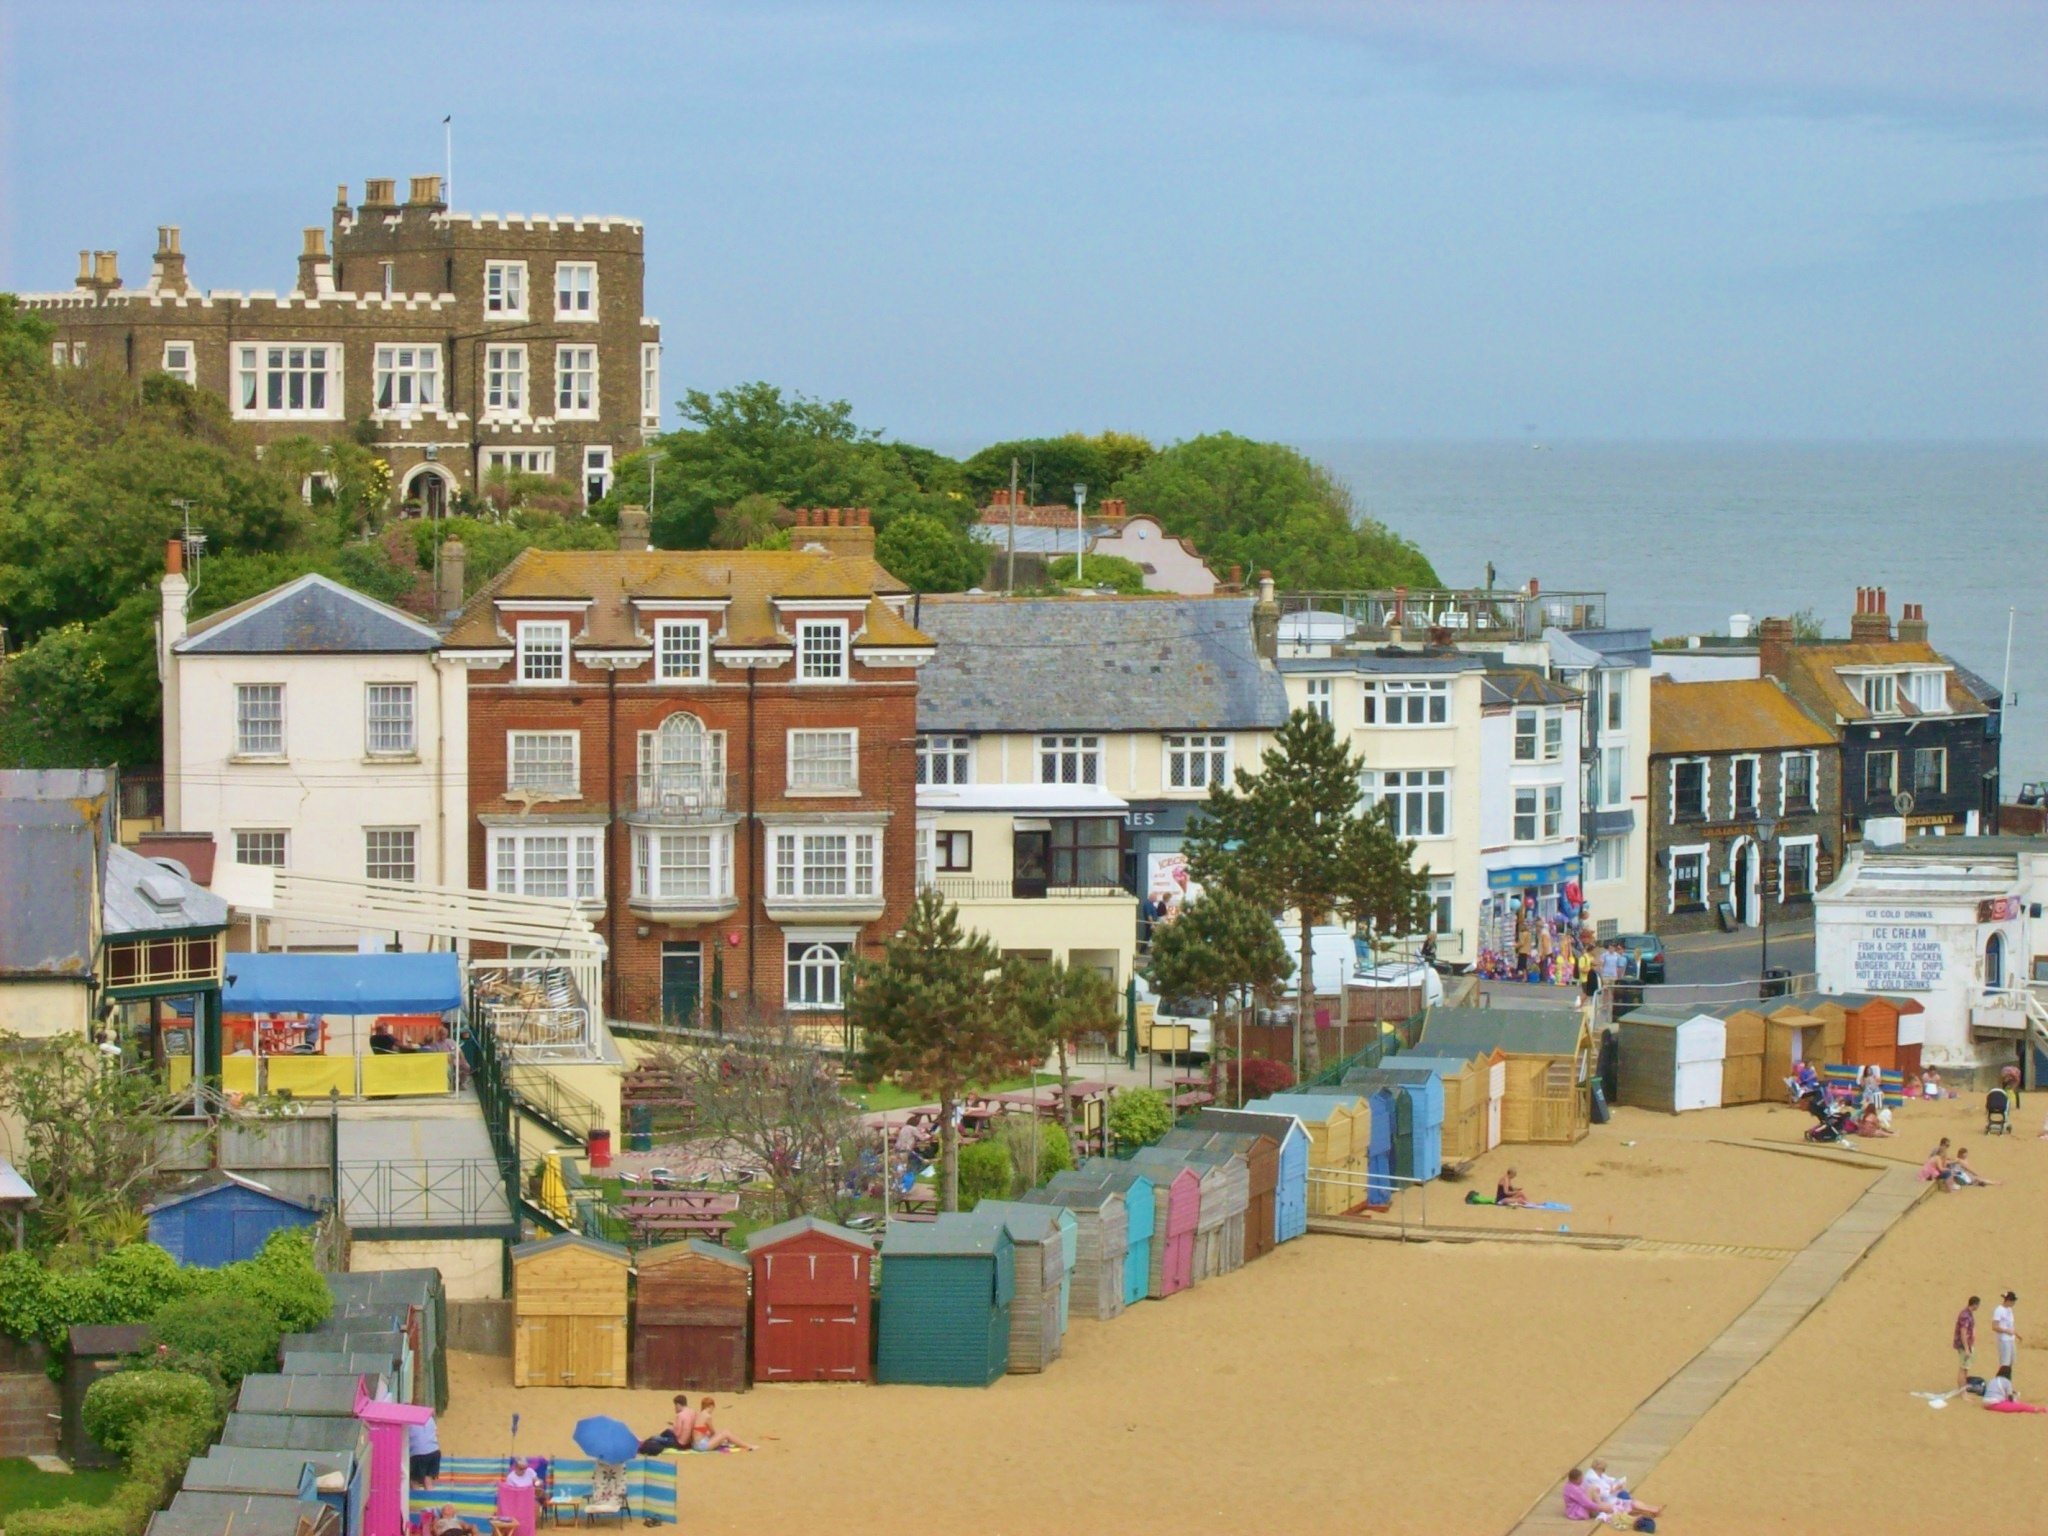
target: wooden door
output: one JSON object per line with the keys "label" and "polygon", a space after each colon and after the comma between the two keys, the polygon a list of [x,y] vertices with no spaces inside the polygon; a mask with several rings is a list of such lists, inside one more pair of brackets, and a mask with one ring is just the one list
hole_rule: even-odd
{"label": "wooden door", "polygon": [[745,1334],[744,1326],[684,1325],[641,1325],[635,1337],[635,1386],[651,1388],[705,1391],[738,1391],[746,1387]]}
{"label": "wooden door", "polygon": [[759,1358],[763,1379],[814,1381],[861,1378],[865,1375],[864,1332],[860,1325],[859,1304],[821,1304],[782,1305],[771,1303],[764,1308],[765,1336]]}

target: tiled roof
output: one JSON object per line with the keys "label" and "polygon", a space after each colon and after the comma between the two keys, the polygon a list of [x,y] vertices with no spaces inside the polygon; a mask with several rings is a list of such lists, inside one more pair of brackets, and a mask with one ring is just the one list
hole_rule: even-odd
{"label": "tiled roof", "polygon": [[440,643],[434,631],[414,618],[320,575],[309,574],[195,622],[175,648],[182,654],[372,654],[419,653],[435,650]]}
{"label": "tiled roof", "polygon": [[493,650],[510,644],[495,609],[520,601],[588,601],[584,624],[573,627],[577,649],[645,647],[649,642],[637,632],[629,605],[632,600],[702,601],[725,604],[724,646],[788,646],[788,634],[777,628],[774,599],[820,600],[869,598],[863,632],[856,637],[855,646],[923,646],[931,642],[878,599],[908,593],[908,588],[871,559],[830,554],[814,548],[788,551],[525,551],[469,602],[448,633],[449,647]]}
{"label": "tiled roof", "polygon": [[1661,677],[1653,679],[1651,697],[1651,753],[1655,756],[1688,756],[1744,749],[1771,750],[1834,745],[1836,734],[1770,679],[1677,682]]}
{"label": "tiled roof", "polygon": [[110,814],[112,783],[107,771],[89,770],[0,770],[0,976],[81,980],[93,975],[96,957],[93,903],[97,892],[102,841]]}
{"label": "tiled roof", "polygon": [[919,674],[919,729],[1023,733],[1036,730],[1165,731],[1208,729],[1272,730],[1284,724],[1289,712],[1284,685],[1275,666],[1257,656],[1251,629],[1251,598],[1160,596],[1038,598],[924,598],[918,623],[939,645],[935,658]]}
{"label": "tiled roof", "polygon": [[[1926,642],[1893,640],[1789,645],[1785,648],[1786,674],[1783,680],[1789,692],[1821,719],[1854,722],[1874,718],[1861,700],[1836,673],[1839,667],[1872,667],[1953,666]],[[1948,673],[1946,692],[1950,715],[1975,716],[1984,714],[1987,708],[1955,671]],[[1900,692],[1898,714],[1909,719],[1921,713]]]}
{"label": "tiled roof", "polygon": [[228,923],[228,901],[162,865],[117,844],[107,849],[103,903],[103,931],[107,937],[144,933],[223,927]]}

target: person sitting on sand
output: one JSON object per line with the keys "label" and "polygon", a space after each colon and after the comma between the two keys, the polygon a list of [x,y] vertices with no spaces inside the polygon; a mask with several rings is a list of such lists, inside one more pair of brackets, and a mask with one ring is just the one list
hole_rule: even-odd
{"label": "person sitting on sand", "polygon": [[1895,1134],[1888,1124],[1889,1112],[1880,1106],[1874,1107],[1866,1103],[1853,1129],[1854,1134],[1869,1138],[1889,1137]]}
{"label": "person sitting on sand", "polygon": [[1530,1204],[1527,1192],[1514,1183],[1517,1169],[1509,1167],[1497,1184],[1495,1203],[1499,1206],[1525,1207]]}
{"label": "person sitting on sand", "polygon": [[1627,1487],[1627,1478],[1609,1475],[1605,1459],[1596,1459],[1589,1464],[1584,1480],[1597,1496],[1617,1506],[1620,1513],[1627,1516],[1646,1515],[1654,1518],[1663,1513],[1663,1507],[1646,1505],[1637,1500]]}
{"label": "person sitting on sand", "polygon": [[751,1451],[757,1448],[717,1430],[713,1421],[715,1403],[713,1398],[707,1396],[702,1399],[695,1418],[693,1433],[689,1448],[698,1452],[713,1452],[731,1449]]}
{"label": "person sitting on sand", "polygon": [[1939,1076],[1938,1070],[1930,1066],[1923,1070],[1921,1076],[1922,1098],[1932,1100],[1939,1100],[1948,1096]]}
{"label": "person sitting on sand", "polygon": [[1948,1155],[1948,1139],[1944,1139],[1929,1155],[1923,1164],[1919,1175],[1920,1181],[1936,1181],[1942,1192],[1948,1192],[1952,1187],[1953,1171]]}
{"label": "person sitting on sand", "polygon": [[1983,1406],[1993,1411],[2036,1414],[2048,1413],[2048,1406],[2023,1402],[2012,1383],[2010,1366],[2001,1366],[1995,1376],[1986,1382],[1983,1397]]}
{"label": "person sitting on sand", "polygon": [[1801,1062],[1793,1076],[1786,1080],[1792,1103],[1799,1104],[1824,1092],[1822,1082],[1811,1062]]}
{"label": "person sitting on sand", "polygon": [[1610,1499],[1603,1497],[1588,1483],[1583,1469],[1573,1468],[1568,1475],[1562,1491],[1564,1517],[1569,1520],[1593,1520],[1620,1516],[1620,1507]]}
{"label": "person sitting on sand", "polygon": [[1977,1185],[1987,1187],[1996,1185],[1999,1181],[1990,1180],[1977,1173],[1966,1161],[1968,1151],[1967,1147],[1959,1148],[1953,1159],[1949,1160],[1947,1167],[1952,1185],[1957,1186]]}

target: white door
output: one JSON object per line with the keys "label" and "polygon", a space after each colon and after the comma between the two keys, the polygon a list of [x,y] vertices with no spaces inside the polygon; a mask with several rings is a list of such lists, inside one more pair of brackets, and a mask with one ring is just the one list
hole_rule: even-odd
{"label": "white door", "polygon": [[1679,1112],[1720,1107],[1722,1088],[1722,1061],[1680,1063],[1677,1067],[1674,1088],[1674,1109]]}
{"label": "white door", "polygon": [[1501,1138],[1501,1108],[1505,1090],[1505,1061],[1491,1064],[1488,1077],[1485,1148],[1489,1150],[1499,1146]]}

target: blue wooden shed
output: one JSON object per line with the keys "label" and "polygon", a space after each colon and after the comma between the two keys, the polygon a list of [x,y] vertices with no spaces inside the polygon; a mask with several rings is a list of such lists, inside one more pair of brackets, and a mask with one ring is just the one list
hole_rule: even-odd
{"label": "blue wooden shed", "polygon": [[1259,1101],[1240,1110],[1204,1108],[1193,1117],[1196,1127],[1229,1131],[1244,1130],[1271,1137],[1279,1148],[1275,1204],[1275,1242],[1284,1242],[1306,1234],[1309,1154],[1309,1136],[1299,1117],[1291,1112],[1263,1107],[1270,1101]]}
{"label": "blue wooden shed", "polygon": [[875,1378],[881,1383],[987,1386],[1007,1371],[1009,1359],[1012,1303],[1015,1296],[1015,1250],[1007,1225],[1000,1217],[979,1217],[973,1213],[945,1213],[933,1222],[889,1222],[881,1250],[881,1299]]}
{"label": "blue wooden shed", "polygon": [[1412,1100],[1398,1088],[1387,1086],[1368,1091],[1362,1088],[1358,1090],[1370,1103],[1371,1121],[1367,1168],[1368,1205],[1378,1207],[1390,1205],[1393,1196],[1398,1122],[1410,1119]]}
{"label": "blue wooden shed", "polygon": [[1163,1225],[1159,1220],[1153,1181],[1140,1171],[1112,1159],[1090,1158],[1078,1169],[1056,1175],[1048,1187],[1071,1188],[1106,1187],[1124,1195],[1126,1211],[1126,1249],[1124,1261],[1123,1300],[1127,1307],[1147,1298],[1156,1245],[1164,1245]]}
{"label": "blue wooden shed", "polygon": [[1375,1068],[1354,1069],[1346,1075],[1342,1086],[1366,1091],[1381,1087],[1397,1087],[1407,1096],[1409,1113],[1406,1127],[1397,1121],[1394,1171],[1399,1177],[1421,1181],[1435,1179],[1441,1174],[1444,1091],[1440,1069],[1398,1056]]}
{"label": "blue wooden shed", "polygon": [[194,1186],[156,1201],[145,1209],[149,1240],[186,1265],[213,1268],[254,1257],[274,1230],[312,1226],[321,1218],[318,1210],[233,1173],[211,1174]]}

